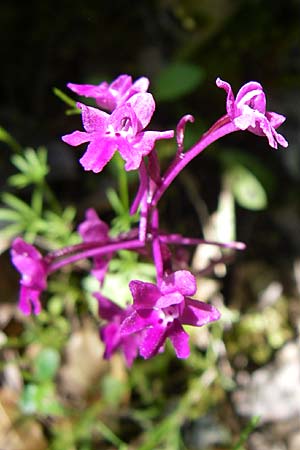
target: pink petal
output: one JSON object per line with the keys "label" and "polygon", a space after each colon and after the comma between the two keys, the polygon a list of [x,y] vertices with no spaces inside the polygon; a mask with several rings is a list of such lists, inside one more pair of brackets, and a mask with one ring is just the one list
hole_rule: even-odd
{"label": "pink petal", "polygon": [[179,304],[184,301],[184,296],[178,292],[174,292],[164,295],[162,295],[157,301],[155,307],[160,308],[165,308],[172,305]]}
{"label": "pink petal", "polygon": [[268,112],[267,110],[266,115],[266,116],[271,125],[274,129],[278,128],[286,119],[286,117],[282,115],[275,112]]}
{"label": "pink petal", "polygon": [[78,231],[82,238],[84,242],[101,241],[106,242],[108,239],[108,234],[109,228],[107,224],[99,218],[97,212],[93,208],[89,208],[86,212],[86,219],[78,226]]}
{"label": "pink petal", "polygon": [[213,306],[203,302],[196,300],[190,299],[186,299],[184,308],[181,315],[180,320],[182,324],[197,326],[202,326],[210,322],[218,320],[220,317],[220,312]]}
{"label": "pink petal", "polygon": [[243,105],[247,104],[253,109],[265,114],[266,110],[266,99],[265,94],[261,85],[257,82],[251,81],[242,86],[237,95],[235,101],[236,106],[239,110]]}
{"label": "pink petal", "polygon": [[108,87],[109,86],[107,82],[102,82],[102,83],[98,85],[86,84],[80,84],[68,83],[67,86],[68,88],[79,95],[91,98],[95,98],[107,91]]}
{"label": "pink petal", "polygon": [[149,93],[138,93],[129,98],[130,99],[126,102],[129,103],[133,109],[136,115],[139,122],[139,131],[145,128],[149,123],[151,119],[155,109],[155,102],[153,96]]}
{"label": "pink petal", "polygon": [[149,79],[145,77],[141,77],[135,81],[132,86],[132,90],[136,92],[146,92],[149,86]]}
{"label": "pink petal", "polygon": [[92,294],[98,301],[98,306],[99,316],[104,319],[109,321],[113,319],[116,316],[121,316],[124,312],[125,311],[116,304],[107,298],[103,296],[99,293],[96,292]]}
{"label": "pink petal", "polygon": [[122,349],[125,357],[126,363],[128,367],[131,367],[134,361],[138,354],[138,348],[140,337],[141,336],[135,335],[131,335],[122,338]]}
{"label": "pink petal", "polygon": [[82,113],[82,120],[85,130],[89,133],[98,132],[96,133],[102,134],[106,131],[108,120],[110,116],[105,112],[95,108],[87,106],[81,103],[77,103],[77,106],[81,109]]}
{"label": "pink petal", "polygon": [[112,322],[100,328],[100,335],[101,339],[105,344],[106,348],[103,356],[105,359],[109,359],[113,353],[118,347],[120,343],[119,324],[114,322]]}
{"label": "pink petal", "polygon": [[105,165],[110,161],[114,154],[117,149],[117,140],[112,138],[108,139],[103,138],[99,137],[98,139],[94,139],[88,146],[86,151],[80,160],[79,160],[85,170],[91,170],[95,173],[101,172]]}
{"label": "pink petal", "polygon": [[157,301],[161,295],[160,291],[156,285],[152,283],[144,282],[137,280],[132,280],[129,284],[130,291],[134,300],[134,308],[151,308],[155,306]]}
{"label": "pink petal", "polygon": [[184,330],[178,321],[174,321],[172,327],[168,336],[172,343],[174,347],[176,354],[178,358],[185,358],[189,357],[190,353],[189,342],[189,336]]}
{"label": "pink petal", "polygon": [[139,332],[149,327],[150,326],[154,326],[159,325],[160,321],[159,313],[155,310],[149,309],[143,309],[145,310],[134,311],[127,317],[122,321],[120,328],[120,335],[124,336]]}
{"label": "pink petal", "polygon": [[77,146],[90,141],[91,139],[91,134],[84,132],[78,131],[74,131],[73,133],[62,136],[62,140],[66,143],[73,146]]}
{"label": "pink petal", "polygon": [[179,270],[164,278],[160,286],[161,291],[165,294],[172,292],[176,290],[185,296],[185,295],[190,296],[195,294],[197,288],[195,276],[190,272],[186,270]]}
{"label": "pink petal", "polygon": [[21,285],[20,291],[19,302],[18,306],[24,315],[30,315],[33,307],[33,311],[35,315],[39,314],[41,310],[41,306],[39,298],[40,294],[40,291],[32,289],[29,287]]}
{"label": "pink petal", "polygon": [[156,327],[150,328],[146,330],[139,348],[140,355],[146,359],[153,357],[154,355],[158,353],[166,338],[165,333],[165,328],[157,326]]}
{"label": "pink petal", "polygon": [[226,107],[227,112],[230,117],[233,118],[235,114],[234,101],[234,96],[230,84],[224,81],[219,78],[217,78],[216,81],[216,85],[220,88],[224,89],[225,90],[227,94]]}
{"label": "pink petal", "polygon": [[109,88],[111,91],[115,91],[116,94],[122,95],[131,87],[132,83],[132,77],[128,75],[124,74],[119,76],[109,85]]}

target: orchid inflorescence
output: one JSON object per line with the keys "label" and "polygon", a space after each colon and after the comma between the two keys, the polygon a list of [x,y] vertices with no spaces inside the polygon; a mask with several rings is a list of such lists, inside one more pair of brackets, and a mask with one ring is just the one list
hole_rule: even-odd
{"label": "orchid inflorescence", "polygon": [[[241,242],[217,243],[164,232],[160,229],[158,203],[169,186],[186,165],[212,143],[224,136],[239,130],[247,130],[257,135],[267,137],[270,146],[277,149],[278,143],[287,148],[288,142],[276,130],[286,118],[276,113],[266,111],[266,99],[262,86],[256,82],[250,82],[241,87],[235,99],[230,85],[218,78],[215,84],[227,92],[226,113],[188,150],[184,150],[184,138],[186,123],[195,121],[192,115],[186,115],[180,119],[176,129],[177,151],[168,168],[162,173],[155,147],[156,140],[173,138],[175,131],[145,131],[155,110],[154,97],[148,92],[149,80],[143,77],[133,82],[129,75],[121,75],[110,84],[104,82],[99,85],[84,85],[68,83],[68,87],[77,94],[94,99],[98,107],[88,106],[82,103],[76,104],[81,111],[84,131],[75,131],[62,137],[63,141],[73,146],[88,143],[87,149],[79,161],[85,170],[99,174],[117,151],[125,162],[124,171],[137,170],[139,175],[139,185],[136,196],[130,208],[130,214],[139,214],[139,226],[112,238],[108,225],[100,219],[94,209],[87,209],[85,220],[79,226],[78,231],[82,239],[81,243],[49,252],[44,256],[33,246],[19,237],[14,240],[11,252],[13,264],[22,275],[19,304],[20,310],[26,315],[41,312],[40,294],[46,289],[48,276],[65,265],[87,258],[92,258],[92,274],[99,282],[99,292],[93,293],[99,304],[99,316],[107,322],[100,329],[100,335],[105,345],[104,357],[108,359],[118,348],[123,351],[127,365],[131,366],[138,354],[147,359],[163,351],[166,339],[169,338],[179,359],[189,357],[189,337],[182,325],[200,326],[219,319],[220,313],[213,305],[192,298],[197,290],[195,275],[185,268],[176,271],[175,258],[172,251],[173,247],[188,246],[203,244],[241,250],[246,246]],[[133,302],[124,309],[100,293],[111,260],[120,249],[135,252],[153,261],[156,269],[156,284],[133,279],[129,284]]]}

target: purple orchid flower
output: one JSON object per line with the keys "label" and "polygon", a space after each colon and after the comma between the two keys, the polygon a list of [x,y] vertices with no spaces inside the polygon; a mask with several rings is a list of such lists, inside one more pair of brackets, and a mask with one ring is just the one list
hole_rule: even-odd
{"label": "purple orchid flower", "polygon": [[189,343],[188,345],[189,337],[181,325],[187,325],[200,326],[219,319],[220,315],[219,311],[211,305],[189,298],[190,295],[194,295],[196,291],[196,278],[188,271],[184,270],[180,270],[164,278],[159,287],[154,284],[135,280],[130,282],[129,286],[134,300],[133,305],[133,312],[121,323],[121,336],[126,336],[143,331],[140,342],[139,349],[141,355],[146,359],[150,358],[163,350],[166,339],[169,338],[173,345],[178,358],[186,358],[190,355]]}
{"label": "purple orchid flower", "polygon": [[125,309],[121,308],[107,298],[98,293],[94,293],[95,298],[98,300],[99,312],[100,317],[108,321],[108,323],[100,328],[100,336],[105,345],[104,359],[109,359],[119,348],[123,351],[127,366],[131,367],[133,362],[137,356],[140,337],[138,333],[125,336],[122,336],[120,332],[120,325],[126,317],[132,313],[132,307],[130,306]]}
{"label": "purple orchid flower", "polygon": [[284,116],[273,112],[266,111],[266,97],[262,87],[258,82],[251,81],[242,86],[235,99],[230,84],[218,78],[216,81],[217,86],[224,89],[227,93],[227,99],[226,104],[227,114],[236,127],[241,130],[248,130],[253,133],[260,136],[266,136],[271,147],[277,149],[278,143],[284,147],[288,147],[288,143],[284,137],[275,131],[286,119]]}
{"label": "purple orchid flower", "polygon": [[[103,245],[108,243],[110,239],[109,236],[109,226],[103,221],[98,217],[97,212],[93,208],[89,208],[86,212],[85,219],[79,226],[78,231],[82,238],[84,242],[88,243],[91,242],[96,242]],[[93,257],[94,266],[91,272],[100,283],[102,286],[108,267],[109,263],[112,257],[112,253],[107,254]]]}
{"label": "purple orchid flower", "polygon": [[142,131],[149,123],[155,109],[155,103],[151,94],[147,93],[138,93],[131,97],[125,104],[114,110],[111,115],[97,109],[79,103],[78,105],[82,111],[82,119],[85,132],[77,131],[62,137],[63,141],[73,146],[77,146],[86,142],[90,142],[86,151],[80,161],[85,170],[91,170],[96,173],[100,172],[113,156],[117,150],[126,162],[125,166],[125,170],[131,170],[138,169],[141,163],[143,157],[149,154],[153,148],[156,140],[172,138],[174,134],[173,130],[161,132],[155,131]]}
{"label": "purple orchid flower", "polygon": [[21,286],[19,300],[19,308],[25,315],[29,315],[33,309],[34,314],[39,314],[41,310],[41,306],[39,297],[41,292],[46,289],[47,285],[46,278],[47,280],[47,266],[42,256],[39,252],[33,245],[29,244],[19,237],[13,241],[11,252],[12,261],[15,266],[22,276],[21,281]]}
{"label": "purple orchid flower", "polygon": [[69,83],[67,84],[68,88],[79,95],[95,99],[98,106],[111,112],[112,111],[123,104],[136,93],[142,93],[146,92],[149,86],[149,81],[145,76],[138,79],[132,84],[132,77],[128,75],[124,74],[118,77],[110,84],[103,82],[98,85],[84,84],[77,84]]}

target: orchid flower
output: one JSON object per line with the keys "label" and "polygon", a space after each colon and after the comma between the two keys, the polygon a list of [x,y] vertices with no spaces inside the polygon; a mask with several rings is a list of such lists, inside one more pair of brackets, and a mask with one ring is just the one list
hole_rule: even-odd
{"label": "orchid flower", "polygon": [[[97,242],[99,245],[108,243],[110,239],[108,234],[109,230],[109,226],[99,218],[96,212],[93,208],[89,208],[86,212],[85,220],[78,226],[78,231],[82,238],[84,242]],[[112,257],[112,253],[104,255],[96,256],[93,258],[94,266],[91,272],[100,283],[102,286],[108,267],[109,263]]]}
{"label": "orchid flower", "polygon": [[123,104],[136,93],[142,93],[146,92],[149,86],[149,81],[145,76],[138,79],[132,84],[132,77],[128,75],[124,74],[118,77],[110,84],[104,81],[98,85],[86,84],[77,84],[69,83],[67,84],[68,88],[79,95],[90,98],[94,98],[98,106],[109,111],[111,111]]}
{"label": "orchid flower", "polygon": [[80,103],[78,105],[82,111],[82,119],[85,132],[77,131],[62,137],[63,141],[73,146],[77,146],[86,142],[90,142],[86,151],[80,161],[85,170],[91,170],[96,173],[100,172],[118,150],[122,158],[126,161],[125,170],[131,170],[138,169],[144,156],[148,155],[152,150],[156,140],[172,138],[174,134],[172,130],[162,132],[156,131],[142,131],[149,123],[155,109],[155,103],[151,94],[147,93],[139,93],[131,97],[125,104],[114,110],[111,115],[92,107],[86,106]]}
{"label": "orchid flower", "polygon": [[183,324],[196,326],[200,326],[219,319],[220,315],[219,311],[212,306],[203,302],[189,298],[190,295],[194,295],[196,291],[196,282],[195,277],[188,271],[182,270],[173,273],[164,278],[159,287],[154,284],[135,280],[131,281],[129,285],[133,298],[133,312],[121,323],[121,336],[126,336],[143,331],[140,342],[139,347],[140,354],[146,359],[150,358],[163,350],[166,339],[169,338],[173,345],[178,358],[188,358],[190,351],[188,342],[189,337],[182,327]]}
{"label": "orchid flower", "polygon": [[276,130],[286,119],[283,115],[273,112],[266,111],[266,97],[262,87],[258,82],[252,81],[245,84],[238,92],[235,99],[230,84],[218,78],[216,81],[217,86],[224,89],[227,93],[226,107],[228,116],[238,129],[243,130],[247,130],[259,136],[266,136],[271,147],[277,149],[278,145],[279,144],[286,148],[289,144],[282,135],[276,132]]}
{"label": "orchid flower", "polygon": [[98,300],[98,309],[100,317],[108,321],[108,323],[100,328],[100,336],[105,345],[104,359],[109,359],[119,348],[123,351],[128,368],[130,367],[138,354],[139,334],[133,334],[125,336],[122,336],[120,332],[120,325],[125,318],[131,313],[132,309],[130,306],[126,309],[121,308],[107,298],[98,293],[94,293],[94,297]]}
{"label": "orchid flower", "polygon": [[41,310],[41,306],[39,297],[41,292],[46,289],[47,285],[46,279],[47,277],[47,266],[41,254],[33,245],[29,244],[19,237],[13,241],[11,252],[12,262],[20,273],[22,277],[20,282],[21,286],[19,300],[19,308],[25,315],[29,315],[33,309],[34,314],[39,314]]}

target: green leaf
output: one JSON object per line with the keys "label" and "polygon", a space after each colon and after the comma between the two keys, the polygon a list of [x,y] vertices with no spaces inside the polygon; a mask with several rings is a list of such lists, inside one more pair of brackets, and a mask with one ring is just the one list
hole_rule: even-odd
{"label": "green leaf", "polygon": [[48,381],[53,379],[58,369],[60,361],[60,356],[58,351],[52,348],[44,348],[38,355],[34,362],[34,375],[36,380],[40,381]]}
{"label": "green leaf", "polygon": [[4,142],[5,143],[13,150],[17,152],[19,152],[21,151],[21,147],[19,143],[2,127],[0,125],[0,141]]}
{"label": "green leaf", "polygon": [[49,168],[47,164],[47,150],[43,147],[39,147],[36,151],[31,148],[25,149],[22,155],[21,154],[13,155],[11,161],[15,166],[21,173],[14,175],[9,178],[9,183],[13,186],[20,188],[26,187],[31,184],[37,184],[42,185],[46,176],[49,172]]}
{"label": "green leaf", "polygon": [[232,191],[236,200],[239,205],[247,209],[254,210],[261,210],[266,208],[267,204],[267,196],[265,190],[262,185],[256,177],[249,170],[244,167],[240,165],[236,165],[229,170],[226,175],[227,182],[229,187]]}
{"label": "green leaf", "polygon": [[255,155],[246,152],[236,148],[226,148],[226,151],[213,153],[212,157],[217,159],[222,165],[225,172],[229,170],[236,165],[240,165],[244,167],[250,171],[259,181],[263,186],[266,191],[271,194],[274,190],[276,186],[277,182],[276,177],[271,169],[267,166]]}
{"label": "green leaf", "polygon": [[59,415],[63,413],[63,409],[62,406],[56,398],[55,391],[55,384],[46,382],[39,385],[35,384],[29,384],[25,387],[21,396],[20,402],[20,406],[23,412],[26,414]]}
{"label": "green leaf", "polygon": [[10,221],[15,222],[19,221],[20,217],[19,213],[11,209],[7,208],[0,208],[0,220],[6,221]]}
{"label": "green leaf", "polygon": [[185,63],[175,63],[171,64],[161,71],[154,85],[154,92],[157,99],[162,101],[165,100],[176,100],[181,97],[194,91],[204,78],[204,72],[199,66]]}
{"label": "green leaf", "polygon": [[76,107],[76,101],[74,100],[66,94],[59,89],[55,87],[53,89],[53,93],[66,104],[69,106],[70,106],[76,110],[76,109],[80,111],[79,108]]}
{"label": "green leaf", "polygon": [[32,211],[31,207],[26,204],[28,203],[26,203],[14,195],[9,193],[4,193],[2,197],[3,201],[6,205],[10,207],[14,210],[20,213],[21,215],[26,216],[34,216],[34,214]]}

